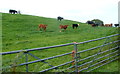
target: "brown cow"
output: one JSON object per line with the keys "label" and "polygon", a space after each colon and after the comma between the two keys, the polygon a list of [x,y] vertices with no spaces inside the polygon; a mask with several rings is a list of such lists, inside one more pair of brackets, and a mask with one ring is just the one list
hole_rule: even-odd
{"label": "brown cow", "polygon": [[[59,28],[62,29],[66,30],[68,26],[69,25],[60,25]],[[60,31],[61,33],[61,30]]]}
{"label": "brown cow", "polygon": [[91,24],[92,27],[96,27],[96,25],[95,24]]}
{"label": "brown cow", "polygon": [[113,24],[106,24],[103,26],[108,27],[112,27]]}
{"label": "brown cow", "polygon": [[46,31],[46,29],[47,25],[41,24],[38,25],[38,30],[44,29],[42,30]]}

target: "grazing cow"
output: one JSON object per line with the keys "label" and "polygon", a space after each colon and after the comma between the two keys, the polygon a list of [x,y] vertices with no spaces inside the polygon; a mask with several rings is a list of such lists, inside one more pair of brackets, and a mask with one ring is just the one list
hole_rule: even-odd
{"label": "grazing cow", "polygon": [[42,30],[46,31],[46,29],[47,25],[41,24],[38,25],[38,30],[44,29]]}
{"label": "grazing cow", "polygon": [[87,24],[89,24],[93,27],[95,27],[99,25],[92,21],[87,21]]}
{"label": "grazing cow", "polygon": [[92,27],[94,27],[98,26],[98,24],[91,24]]}
{"label": "grazing cow", "polygon": [[85,23],[90,24],[94,24],[94,22],[92,21],[88,21]]}
{"label": "grazing cow", "polygon": [[64,18],[62,17],[58,16],[57,19],[59,21],[60,21]]}
{"label": "grazing cow", "polygon": [[15,10],[11,10],[10,8],[9,12],[10,14],[14,14],[18,12]]}
{"label": "grazing cow", "polygon": [[[59,28],[62,29],[66,30],[68,26],[69,25],[60,25]],[[61,33],[61,30],[60,31]]]}
{"label": "grazing cow", "polygon": [[79,25],[80,24],[72,24],[73,30],[76,26],[76,30]]}
{"label": "grazing cow", "polygon": [[112,27],[113,24],[105,24],[105,27]]}
{"label": "grazing cow", "polygon": [[119,24],[115,24],[114,23],[115,27],[119,26]]}

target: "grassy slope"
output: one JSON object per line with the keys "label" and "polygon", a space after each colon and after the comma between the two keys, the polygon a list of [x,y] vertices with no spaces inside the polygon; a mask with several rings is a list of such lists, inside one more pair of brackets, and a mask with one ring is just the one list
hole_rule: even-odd
{"label": "grassy slope", "polygon": [[[30,48],[34,48],[48,46],[61,44],[75,42],[75,41],[78,42],[92,39],[100,37],[105,36],[116,33],[115,30],[115,28],[105,28],[101,27],[93,28],[90,26],[89,26],[86,24],[81,23],[79,29],[75,30],[72,29],[71,24],[73,23],[77,23],[79,22],[64,20],[60,22],[55,19],[51,18],[47,18],[35,16],[23,15],[16,15],[6,14],[2,14],[3,18],[2,17],[3,22],[1,23],[3,23],[2,27],[3,31],[3,51],[8,51],[24,49]],[[47,30],[47,32],[45,32],[37,31],[38,25],[39,24],[46,24],[48,25]],[[66,25],[66,24],[70,25],[67,30],[66,32],[59,32],[59,25],[62,24]]]}
{"label": "grassy slope", "polygon": [[[2,46],[4,47],[4,45],[7,47],[4,49],[8,49],[7,46],[9,46],[9,49],[15,50],[24,49],[27,48],[33,48],[45,46],[57,44],[66,43],[66,41],[68,42],[70,41],[65,40],[64,42],[62,39],[70,35],[67,34],[65,37],[65,33],[59,33],[59,24],[70,24],[74,22],[64,21],[61,22],[55,20],[57,19],[52,19],[34,16],[22,15],[17,15],[3,14],[3,42],[6,43]],[[48,25],[47,32],[43,33],[45,32],[37,31],[38,27],[38,24],[46,24]],[[20,47],[16,49],[16,47],[19,47],[17,46],[22,46],[22,49],[21,47]],[[24,44],[25,42],[26,45],[24,46]],[[47,44],[45,43],[48,42]],[[23,46],[25,47],[23,48]],[[10,51],[12,50],[8,50]],[[31,46],[28,46],[29,45]]]}
{"label": "grassy slope", "polygon": [[[27,15],[20,15],[16,14],[14,15],[3,13],[2,16],[2,28],[3,48],[2,50],[3,52],[17,50],[32,48],[35,48],[49,46],[62,44],[75,42],[79,42],[84,41],[101,37],[106,36],[113,34],[116,34],[117,32],[116,28],[110,27],[92,27],[89,25],[82,23],[74,21],[66,20],[60,21],[62,22],[55,20],[57,19],[52,18],[48,18],[35,16]],[[38,56],[43,56],[39,58],[43,58],[65,53],[70,52],[73,50],[73,46],[67,46],[69,47],[61,48],[57,48],[41,51],[40,52],[36,51],[35,50],[35,55]],[[104,43],[101,41],[96,42],[98,43],[91,44],[84,46],[80,46],[79,49],[84,50],[84,49],[92,47]],[[38,31],[38,24],[46,24],[48,25],[47,30],[46,32]],[[59,32],[59,26],[60,24],[67,25],[69,25],[68,30],[67,28],[66,32]],[[62,60],[56,59],[59,61],[51,61],[54,62],[54,65],[58,65],[56,63],[60,64],[71,60],[71,59]],[[74,23],[80,23],[79,29],[73,30],[71,26]],[[67,57],[63,58],[64,59]],[[39,70],[41,70],[40,68]],[[31,69],[32,71],[32,68]]]}

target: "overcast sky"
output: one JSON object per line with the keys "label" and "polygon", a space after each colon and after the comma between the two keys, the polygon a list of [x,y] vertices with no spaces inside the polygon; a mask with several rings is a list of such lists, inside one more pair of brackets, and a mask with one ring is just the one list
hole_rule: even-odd
{"label": "overcast sky", "polygon": [[118,3],[120,0],[1,0],[0,3],[0,12],[8,13],[9,9],[11,9],[20,10],[22,14],[26,14],[39,16],[55,18],[58,16],[62,16],[65,19],[73,20],[76,21],[85,22],[89,20],[95,19],[99,19],[103,21],[103,22],[107,24],[110,23],[118,23]]}

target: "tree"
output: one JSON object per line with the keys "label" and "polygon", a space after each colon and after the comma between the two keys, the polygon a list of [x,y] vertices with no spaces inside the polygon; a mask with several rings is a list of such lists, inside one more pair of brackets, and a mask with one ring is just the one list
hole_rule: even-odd
{"label": "tree", "polygon": [[105,23],[104,22],[98,19],[92,19],[94,20],[90,20],[99,26],[101,26]]}

